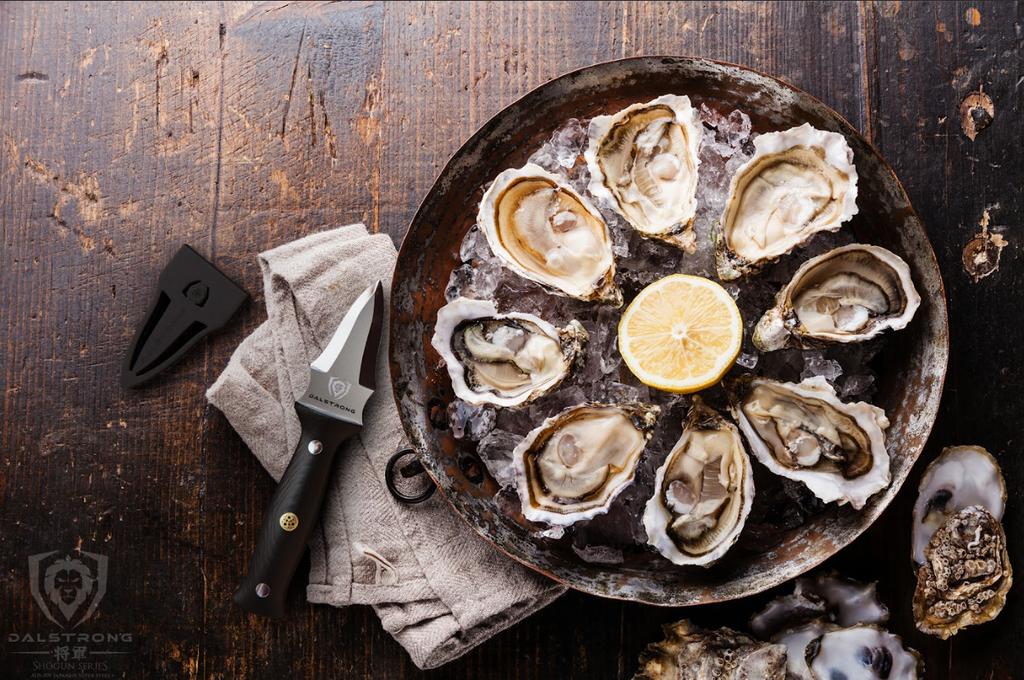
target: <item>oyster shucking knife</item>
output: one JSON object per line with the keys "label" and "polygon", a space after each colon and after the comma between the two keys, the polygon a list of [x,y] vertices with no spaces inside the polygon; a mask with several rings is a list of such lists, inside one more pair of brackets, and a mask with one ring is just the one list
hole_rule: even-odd
{"label": "oyster shucking knife", "polygon": [[376,387],[375,372],[384,316],[384,299],[382,284],[378,282],[365,290],[352,305],[324,350],[311,364],[311,378],[303,396],[294,403],[302,428],[301,439],[269,505],[257,541],[249,572],[232,599],[236,605],[255,614],[278,617],[284,614],[286,592],[305,550],[318,519],[337,450],[344,441],[361,430],[364,406]]}

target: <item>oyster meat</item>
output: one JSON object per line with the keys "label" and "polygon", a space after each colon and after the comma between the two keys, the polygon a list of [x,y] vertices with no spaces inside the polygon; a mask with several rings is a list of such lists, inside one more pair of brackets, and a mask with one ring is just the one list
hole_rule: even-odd
{"label": "oyster meat", "polygon": [[751,465],[736,427],[696,397],[685,421],[682,435],[656,474],[654,496],[647,502],[643,518],[650,545],[675,564],[708,566],[723,556],[738,538],[751,507],[754,491]]}
{"label": "oyster meat", "polygon": [[996,520],[1001,521],[1005,508],[1006,488],[998,463],[984,448],[976,446],[957,446],[946,448],[928,467],[923,475],[913,513],[913,560],[916,570],[925,560],[925,549],[935,531],[947,521],[950,516],[969,506],[980,505],[990,512]]}
{"label": "oyster meat", "polygon": [[912,282],[909,267],[900,257],[882,247],[852,243],[806,261],[797,271],[790,282],[777,294],[775,306],[763,315],[753,333],[753,343],[760,351],[771,351],[789,347],[816,347],[828,342],[860,342],[874,337],[888,329],[902,329],[910,322],[922,301]]}
{"label": "oyster meat", "polygon": [[622,305],[622,293],[614,281],[615,265],[610,231],[599,212],[560,178],[532,163],[521,168],[502,171],[486,191],[480,204],[477,219],[493,253],[512,271],[557,293],[588,301],[601,301],[617,307]]}
{"label": "oyster meat", "polygon": [[757,641],[742,633],[726,628],[709,631],[698,627],[686,620],[664,625],[665,640],[650,644],[639,658],[640,667],[633,680],[784,680],[786,676],[786,648],[781,645]]}
{"label": "oyster meat", "polygon": [[787,680],[816,680],[811,674],[806,661],[806,650],[809,644],[826,633],[839,630],[840,626],[819,618],[782,631],[771,638],[771,642],[785,646],[787,651]]}
{"label": "oyster meat", "polygon": [[805,124],[788,130],[763,134],[754,140],[755,152],[751,159],[738,168],[731,181],[725,209],[715,232],[716,263],[720,279],[728,281],[756,272],[765,265],[808,241],[815,234],[822,231],[836,231],[857,212],[857,174],[853,162],[853,153],[842,134],[819,130]]}
{"label": "oyster meat", "polygon": [[456,396],[466,402],[477,405],[487,403],[502,407],[516,406],[532,400],[556,388],[570,372],[583,363],[585,347],[589,337],[583,326],[574,320],[563,330],[533,315],[521,313],[498,314],[494,302],[459,297],[439,310],[431,343],[445,361]]}
{"label": "oyster meat", "polygon": [[733,404],[734,414],[754,456],[772,472],[803,483],[823,502],[849,503],[856,509],[861,509],[871,495],[887,487],[890,481],[890,459],[885,447],[884,430],[890,424],[883,410],[865,402],[842,403],[824,377],[817,376],[796,384],[779,382],[764,378],[751,378],[746,393]]}
{"label": "oyster meat", "polygon": [[920,656],[915,650],[904,647],[899,637],[874,625],[858,625],[826,633],[807,644],[805,660],[813,678],[821,680],[834,680],[841,678],[848,680],[914,680],[923,677],[923,663]]}
{"label": "oyster meat", "polygon": [[993,620],[1001,611],[1012,583],[1012,571],[1006,547],[1006,538],[1000,522],[987,510],[979,506],[970,506],[953,515],[933,535],[925,551],[925,562],[918,572],[918,581],[913,600],[913,611],[917,628],[923,632],[946,639],[965,627]]}
{"label": "oyster meat", "polygon": [[566,409],[529,433],[513,452],[513,470],[524,516],[531,521],[565,526],[606,513],[615,497],[632,482],[640,455],[652,435],[660,407],[629,402],[616,404],[588,403]]}
{"label": "oyster meat", "polygon": [[590,194],[604,199],[642,235],[664,241],[691,253],[696,252],[696,235],[692,227],[697,205],[696,195],[699,154],[702,132],[697,114],[687,96],[665,95],[649,102],[633,105],[613,115],[597,116],[590,121],[589,143],[585,156],[591,176]]}

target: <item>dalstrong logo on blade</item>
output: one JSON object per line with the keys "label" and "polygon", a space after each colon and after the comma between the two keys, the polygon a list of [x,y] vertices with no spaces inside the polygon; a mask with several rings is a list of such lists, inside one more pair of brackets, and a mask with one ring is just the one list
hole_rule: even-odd
{"label": "dalstrong logo on blade", "polygon": [[348,393],[351,388],[351,383],[345,380],[335,377],[331,377],[328,383],[328,390],[332,398],[337,399],[341,399]]}
{"label": "dalstrong logo on blade", "polygon": [[62,628],[73,629],[92,616],[106,592],[108,557],[79,550],[73,559],[69,553],[60,558],[58,550],[29,556],[28,561],[31,593],[46,617]]}

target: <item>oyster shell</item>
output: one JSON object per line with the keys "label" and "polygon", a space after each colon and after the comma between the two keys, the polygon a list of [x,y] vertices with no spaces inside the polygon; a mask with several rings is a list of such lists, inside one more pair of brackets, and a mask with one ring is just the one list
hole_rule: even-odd
{"label": "oyster shell", "polygon": [[823,377],[816,376],[798,384],[778,382],[763,378],[751,378],[746,393],[733,404],[734,415],[756,458],[774,473],[803,483],[823,502],[849,503],[856,509],[861,509],[871,495],[887,487],[890,481],[890,460],[885,447],[884,430],[890,424],[883,410],[865,402],[843,403]]}
{"label": "oyster shell", "polygon": [[560,294],[588,301],[602,301],[617,307],[622,305],[622,293],[614,281],[615,265],[610,231],[599,212],[560,178],[532,163],[521,168],[502,171],[485,193],[478,209],[478,222],[493,253],[511,270]]}
{"label": "oyster shell", "polygon": [[754,140],[755,154],[737,170],[732,179],[723,216],[715,231],[716,261],[719,277],[727,282],[755,272],[767,263],[803,244],[819,231],[836,231],[857,212],[857,174],[853,162],[853,153],[842,134],[819,130],[805,124],[788,130],[763,134]]}
{"label": "oyster shell", "polygon": [[753,333],[753,342],[760,351],[771,351],[787,347],[816,347],[828,342],[860,342],[874,337],[888,329],[902,329],[911,321],[922,300],[914,287],[908,265],[897,255],[883,248],[871,245],[851,244],[833,250],[805,262],[776,297],[776,305],[762,316]]}
{"label": "oyster shell", "polygon": [[945,523],[950,516],[969,506],[980,505],[989,511],[1000,522],[1005,509],[1006,489],[998,463],[984,448],[976,446],[957,446],[946,448],[927,468],[920,482],[918,497],[913,510],[913,561],[917,569],[925,560],[925,549],[936,530]]}
{"label": "oyster shell", "polygon": [[530,432],[512,453],[514,476],[524,515],[528,520],[564,526],[608,512],[611,502],[633,480],[636,464],[653,431],[660,407],[630,402],[617,404],[587,403],[565,409]]}
{"label": "oyster shell", "polygon": [[1012,569],[1007,551],[1004,531],[999,521],[987,510],[979,506],[971,506],[950,517],[932,537],[925,551],[925,562],[918,572],[918,581],[913,600],[914,617],[918,630],[946,639],[965,627],[993,620],[1001,611],[1012,583]]}
{"label": "oyster shell", "polygon": [[585,347],[589,337],[583,326],[574,320],[565,329],[559,329],[535,315],[520,313],[498,314],[494,302],[460,297],[439,309],[431,343],[445,361],[456,396],[470,404],[488,403],[503,407],[516,406],[532,400],[556,388],[569,373],[583,363]]}
{"label": "oyster shell", "polygon": [[787,680],[815,680],[808,667],[805,656],[808,644],[826,633],[841,629],[837,625],[819,618],[782,631],[771,638],[771,642],[785,646],[787,651]]}
{"label": "oyster shell", "polygon": [[742,633],[726,628],[711,631],[700,628],[685,620],[671,624],[664,624],[665,640],[650,644],[639,658],[640,668],[632,680],[747,680],[755,678],[759,680],[785,680],[786,652],[783,645],[759,642]]}
{"label": "oyster shell", "polygon": [[661,240],[691,253],[696,251],[696,235],[692,227],[697,205],[696,195],[699,154],[702,132],[697,114],[687,96],[665,95],[649,102],[633,105],[613,115],[598,116],[590,121],[589,143],[585,156],[591,176],[589,190],[592,195],[606,199],[641,235]]}
{"label": "oyster shell", "polygon": [[858,625],[826,633],[810,642],[806,648],[805,659],[813,678],[820,680],[833,680],[837,678],[848,680],[915,680],[923,676],[923,663],[920,656],[915,650],[904,647],[899,637],[874,625]]}
{"label": "oyster shell", "polygon": [[797,579],[793,594],[777,597],[770,601],[761,612],[754,615],[750,621],[751,630],[759,639],[768,639],[780,631],[818,619],[846,627],[862,623],[868,624],[883,623],[888,620],[889,610],[878,597],[875,583],[865,584],[843,576],[833,569]]}
{"label": "oyster shell", "polygon": [[723,556],[738,538],[752,504],[754,489],[751,465],[736,427],[703,403],[699,396],[695,396],[680,438],[656,474],[654,496],[648,500],[643,517],[649,544],[674,563],[708,566]]}

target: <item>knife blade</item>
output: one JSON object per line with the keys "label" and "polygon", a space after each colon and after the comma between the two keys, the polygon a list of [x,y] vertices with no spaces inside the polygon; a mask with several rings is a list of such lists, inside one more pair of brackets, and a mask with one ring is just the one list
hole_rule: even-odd
{"label": "knife blade", "polygon": [[284,615],[287,589],[301,560],[318,519],[336,453],[343,442],[361,430],[364,406],[376,387],[375,371],[381,338],[384,312],[383,287],[379,281],[366,289],[353,304],[323,351],[312,363],[309,385],[294,405],[303,429],[300,441],[268,507],[257,540],[249,572],[232,598],[238,607],[255,614],[276,617]]}

